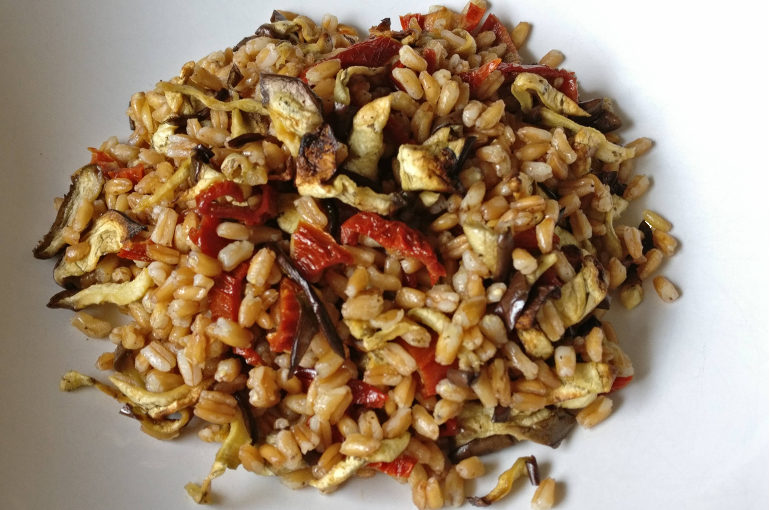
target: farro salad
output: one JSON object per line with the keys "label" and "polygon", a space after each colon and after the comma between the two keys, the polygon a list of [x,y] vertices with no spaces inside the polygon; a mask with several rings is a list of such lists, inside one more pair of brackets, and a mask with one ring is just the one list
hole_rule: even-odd
{"label": "farro salad", "polygon": [[[250,36],[231,47],[183,65],[178,75],[130,98],[130,133],[124,142],[113,136],[91,152],[91,162],[76,171],[51,228],[33,252],[37,258],[58,258],[53,279],[64,288],[47,306],[76,310],[72,324],[91,338],[109,338],[116,346],[96,360],[108,383],[72,370],[60,380],[64,392],[92,385],[120,402],[122,413],[139,421],[142,431],[164,441],[189,433],[221,445],[208,475],[185,489],[199,504],[209,501],[212,480],[239,466],[260,475],[275,476],[292,489],[310,486],[329,493],[351,478],[383,473],[409,484],[417,508],[470,504],[484,507],[506,496],[519,476],[534,483],[533,508],[552,507],[556,481],[540,478],[534,456],[519,457],[486,496],[467,496],[465,482],[485,473],[480,456],[526,440],[557,447],[576,423],[589,428],[610,416],[613,394],[630,382],[635,371],[605,314],[613,301],[630,310],[640,303],[648,278],[664,302],[678,298],[676,286],[656,271],[678,248],[668,220],[646,209],[638,226],[620,223],[626,207],[650,187],[649,177],[635,173],[636,160],[653,146],[647,137],[624,143],[616,132],[622,125],[610,98],[580,98],[576,73],[560,68],[565,55],[553,49],[535,63],[523,63],[519,53],[531,29],[527,22],[507,27],[478,0],[458,12],[445,7],[399,17],[399,28],[383,19],[364,36],[327,14],[319,24],[305,16],[278,10]],[[118,325],[102,318],[107,307],[120,309],[127,319]]]}

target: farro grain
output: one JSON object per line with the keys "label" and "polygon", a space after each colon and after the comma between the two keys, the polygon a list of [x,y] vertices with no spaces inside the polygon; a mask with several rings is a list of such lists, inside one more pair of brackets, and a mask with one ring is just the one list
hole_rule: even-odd
{"label": "farro grain", "polygon": [[679,292],[672,282],[663,276],[656,276],[653,280],[653,285],[658,295],[664,302],[671,303],[679,298]]}

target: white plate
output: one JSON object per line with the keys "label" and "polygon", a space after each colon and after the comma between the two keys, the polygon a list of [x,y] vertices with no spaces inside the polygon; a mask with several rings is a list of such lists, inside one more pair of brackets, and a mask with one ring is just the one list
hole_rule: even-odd
{"label": "white plate", "polygon": [[[662,270],[684,291],[676,304],[663,305],[649,286],[644,304],[618,320],[616,327],[637,368],[636,380],[616,398],[613,417],[591,431],[575,430],[557,451],[525,443],[489,460],[489,476],[475,485],[474,494],[486,493],[497,474],[517,456],[535,453],[544,474],[560,481],[558,508],[764,509],[768,507],[767,148],[767,7],[745,1],[694,10],[689,3],[654,1],[634,4],[595,1],[569,2],[522,0],[493,8],[504,21],[528,20],[534,24],[529,55],[536,58],[555,47],[567,53],[566,67],[577,72],[585,97],[601,94],[613,97],[627,122],[625,139],[646,135],[656,139],[656,148],[640,164],[655,183],[642,205],[663,212],[674,224],[682,249]],[[0,449],[0,506],[7,509],[194,508],[182,485],[205,476],[217,447],[192,438],[160,443],[139,432],[137,423],[117,414],[118,405],[94,390],[62,395],[57,388],[60,375],[70,367],[96,374],[94,359],[112,346],[104,341],[86,340],[67,324],[71,314],[43,307],[56,288],[51,278],[52,262],[32,260],[31,249],[53,220],[52,198],[66,191],[70,173],[88,159],[87,146],[98,146],[105,137],[129,133],[125,112],[130,95],[176,73],[183,63],[233,44],[268,19],[272,7],[262,2],[149,1],[85,0],[70,2],[3,2],[0,11],[3,182],[1,199],[2,309]],[[243,509],[312,506],[319,509],[411,508],[409,490],[385,477],[353,481],[332,496],[286,489],[277,480],[257,478],[240,469],[214,481],[217,509]],[[293,0],[275,7],[305,12],[317,19],[328,11],[365,29],[387,16],[427,10],[429,4],[402,1],[308,2]],[[532,489],[523,485],[500,507],[527,508]]]}

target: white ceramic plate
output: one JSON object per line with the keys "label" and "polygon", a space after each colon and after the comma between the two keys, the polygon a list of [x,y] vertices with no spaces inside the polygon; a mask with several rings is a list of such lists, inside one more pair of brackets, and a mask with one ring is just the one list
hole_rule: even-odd
{"label": "white ceramic plate", "polygon": [[[616,328],[638,371],[633,383],[616,397],[613,417],[591,431],[576,429],[558,450],[523,443],[488,460],[489,476],[473,486],[474,494],[484,494],[494,483],[495,476],[519,455],[536,454],[544,474],[559,480],[558,508],[766,509],[768,505],[767,155],[767,7],[741,0],[719,8],[653,0],[632,7],[625,2],[524,0],[492,6],[505,22],[528,20],[534,24],[527,57],[537,58],[554,47],[567,53],[566,67],[577,72],[584,96],[612,96],[627,122],[623,137],[651,136],[656,149],[641,162],[641,169],[651,175],[655,184],[641,205],[663,212],[674,224],[682,249],[662,270],[684,291],[678,303],[664,306],[649,286],[646,300],[639,308],[618,318]],[[430,4],[400,1],[252,2],[82,0],[77,2],[3,2],[0,9],[2,136],[2,173],[0,209],[2,268],[0,368],[0,507],[8,509],[84,509],[195,508],[183,490],[184,483],[205,477],[217,447],[192,438],[160,443],[139,432],[137,423],[118,414],[118,405],[98,392],[58,393],[58,379],[70,367],[96,374],[93,360],[111,344],[85,338],[68,325],[70,312],[43,307],[56,288],[51,278],[52,262],[32,260],[31,249],[53,221],[52,198],[66,191],[70,173],[88,160],[87,146],[98,146],[107,136],[129,134],[125,112],[129,96],[177,73],[181,64],[233,44],[267,20],[273,7],[309,13],[316,19],[328,11],[364,29],[389,16],[426,10]],[[411,508],[409,490],[384,476],[351,482],[332,496],[286,489],[277,480],[254,477],[241,469],[215,481],[216,508]],[[533,489],[523,484],[501,507],[526,508]]]}

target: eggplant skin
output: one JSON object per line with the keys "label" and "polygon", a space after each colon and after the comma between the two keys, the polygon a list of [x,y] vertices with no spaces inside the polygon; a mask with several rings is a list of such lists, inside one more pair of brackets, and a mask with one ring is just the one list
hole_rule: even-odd
{"label": "eggplant skin", "polygon": [[83,240],[89,244],[90,249],[88,255],[79,260],[72,262],[66,261],[64,257],[58,262],[54,270],[54,279],[60,285],[65,286],[71,278],[81,276],[95,269],[102,256],[111,253],[117,253],[125,242],[148,227],[134,221],[119,211],[110,210],[98,217],[94,222],[90,230]]}
{"label": "eggplant skin", "polygon": [[55,219],[49,231],[32,251],[35,258],[46,259],[54,257],[66,244],[62,236],[62,230],[71,223],[81,204],[85,202],[92,202],[97,199],[101,192],[105,181],[100,171],[96,165],[86,165],[75,172],[72,176],[72,183],[69,190],[60,206]]}

